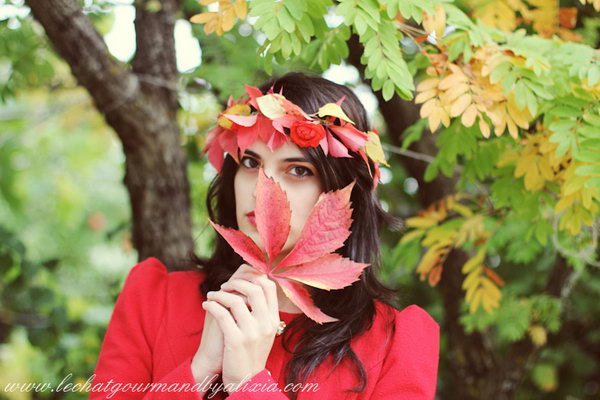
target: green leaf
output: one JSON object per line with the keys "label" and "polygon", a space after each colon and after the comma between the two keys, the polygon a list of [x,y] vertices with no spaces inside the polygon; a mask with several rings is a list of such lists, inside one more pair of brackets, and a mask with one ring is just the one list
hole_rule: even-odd
{"label": "green leaf", "polygon": [[427,167],[424,174],[424,179],[427,183],[428,182],[432,181],[438,174],[439,173],[438,168],[438,163],[435,159],[433,163],[432,161]]}
{"label": "green leaf", "polygon": [[541,363],[535,365],[532,370],[532,380],[538,388],[545,392],[550,392],[555,390],[558,384],[558,375],[556,366],[551,364],[545,363]]}
{"label": "green leaf", "polygon": [[296,25],[294,21],[287,8],[285,7],[281,7],[278,17],[280,23],[283,28],[284,29],[289,33],[293,33],[295,30]]}
{"label": "green leaf", "polygon": [[579,176],[600,175],[600,165],[583,165],[585,166],[581,166],[576,169],[575,174]]}
{"label": "green leaf", "polygon": [[590,86],[594,86],[600,79],[600,66],[592,66],[589,70],[587,75],[588,83]]}
{"label": "green leaf", "polygon": [[419,141],[427,125],[427,119],[419,119],[417,122],[407,128],[402,135],[403,139],[401,147],[406,150],[413,142]]}
{"label": "green leaf", "polygon": [[283,3],[284,6],[293,18],[299,21],[303,20],[306,16],[306,2],[301,0],[294,0],[290,1],[287,1]]}
{"label": "green leaf", "polygon": [[387,80],[384,84],[382,93],[384,100],[388,101],[389,100],[393,97],[395,88],[394,84],[391,80]]}
{"label": "green leaf", "polygon": [[590,188],[595,187],[600,190],[600,177],[592,177],[594,178],[587,179],[584,185],[585,188]]}

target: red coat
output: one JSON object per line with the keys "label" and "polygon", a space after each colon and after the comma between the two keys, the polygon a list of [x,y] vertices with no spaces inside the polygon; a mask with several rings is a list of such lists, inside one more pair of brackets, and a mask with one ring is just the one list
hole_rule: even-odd
{"label": "red coat", "polygon": [[[165,266],[156,258],[150,258],[133,267],[118,298],[103,342],[91,387],[90,399],[202,399],[192,388],[196,384],[191,371],[191,361],[199,345],[202,329],[205,313],[201,304],[205,299],[197,288],[206,275],[199,271],[168,272]],[[344,390],[356,387],[357,381],[352,364],[344,362],[333,371],[330,355],[305,382],[319,385],[305,386],[298,396],[299,400],[324,399],[432,399],[435,393],[439,351],[439,326],[424,310],[413,304],[400,312],[376,301],[377,312],[372,328],[352,340],[351,346],[363,363],[368,375],[367,389],[359,393],[348,393]],[[265,369],[250,379],[244,389],[240,388],[228,397],[233,400],[286,400],[283,370],[291,355],[282,348],[280,336],[276,337]],[[395,334],[387,340],[386,320],[395,324]],[[280,312],[281,318],[288,323],[300,314]],[[166,384],[149,388],[151,382]],[[271,391],[277,388],[276,381],[279,385],[280,393]]]}

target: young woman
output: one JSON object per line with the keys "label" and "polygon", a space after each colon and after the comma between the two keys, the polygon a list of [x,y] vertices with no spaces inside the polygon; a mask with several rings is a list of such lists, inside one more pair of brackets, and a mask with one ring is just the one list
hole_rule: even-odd
{"label": "young woman", "polygon": [[[351,234],[337,253],[356,262],[370,264],[350,287],[329,291],[305,286],[319,310],[338,321],[319,324],[307,317],[273,280],[246,263],[221,236],[217,236],[214,252],[209,259],[196,258],[198,269],[172,272],[158,260],[150,257],[133,268],[116,303],[102,346],[92,386],[91,398],[146,398],[317,399],[432,399],[435,393],[439,347],[439,326],[424,310],[414,305],[397,311],[395,292],[379,282],[374,272],[379,262],[378,233],[384,223],[395,224],[395,220],[382,209],[375,194],[382,153],[372,150],[379,143],[375,133],[369,132],[366,111],[350,89],[318,77],[293,72],[257,88],[247,87],[248,99],[229,102],[227,110],[219,116],[218,125],[209,135],[206,152],[219,173],[211,185],[206,205],[214,223],[242,231],[263,249],[254,216],[258,175],[263,172],[280,184],[291,204],[291,230],[277,261],[281,260],[294,246],[309,215],[321,193],[340,189],[355,181],[351,194],[352,216]],[[317,111],[327,103],[340,104],[344,113]]]}

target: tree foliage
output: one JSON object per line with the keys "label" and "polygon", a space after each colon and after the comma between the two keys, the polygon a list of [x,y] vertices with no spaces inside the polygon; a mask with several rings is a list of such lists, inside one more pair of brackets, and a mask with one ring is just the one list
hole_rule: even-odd
{"label": "tree foliage", "polygon": [[[385,112],[375,117],[388,126],[381,130],[387,152],[392,153],[391,168],[382,168],[390,183],[377,189],[389,211],[406,217],[403,233],[384,232],[382,276],[391,284],[403,287],[407,299],[424,305],[442,325],[444,334],[439,391],[442,398],[555,398],[595,396],[591,383],[600,375],[600,328],[597,319],[600,290],[598,244],[600,189],[600,70],[598,0],[547,1],[533,0],[342,0],[338,1],[186,0],[176,12],[168,7],[174,2],[151,0],[134,3],[147,22],[163,12],[200,23],[192,28],[203,49],[203,64],[196,69],[180,75],[178,82],[160,80],[138,62],[114,63],[120,71],[133,72],[148,91],[140,91],[139,100],[157,101],[159,92],[177,86],[179,133],[188,157],[196,224],[195,236],[205,238],[203,199],[211,173],[198,149],[227,95],[240,95],[242,83],[256,84],[269,75],[300,68],[321,72],[343,62],[353,64],[385,108],[385,104],[417,104],[421,119],[403,132]],[[34,203],[23,200],[14,159],[32,130],[19,135],[21,122],[3,117],[1,124],[12,132],[0,147],[0,188],[4,215],[17,216],[2,232],[5,245],[1,249],[4,282],[0,288],[7,299],[22,290],[26,303],[3,302],[3,311],[37,313],[48,318],[66,307],[63,297],[38,292],[39,282],[26,283],[17,278],[33,267],[42,276],[49,258],[27,255],[19,241],[31,252],[43,247],[23,226],[43,226],[80,239],[90,216],[86,199],[75,192],[93,190],[80,181],[56,179],[56,191],[68,201],[57,211],[63,223],[56,225],[25,217]],[[9,105],[19,94],[65,86],[65,65],[51,52],[39,26],[28,15],[0,21],[0,101]],[[97,324],[86,332],[81,303],[71,326],[59,318],[46,328],[63,339],[47,344],[29,340],[44,351],[55,345],[58,356],[72,335],[88,337],[99,330]],[[96,30],[110,22],[114,1],[79,1]],[[419,204],[415,191],[406,190],[412,178],[422,189],[430,184],[444,188],[433,202]],[[88,370],[97,340],[82,345],[89,357],[70,366]],[[139,35],[146,51],[158,37],[148,30]],[[415,144],[434,142],[436,147],[427,154],[414,153]],[[427,164],[420,174],[409,175],[409,160]],[[66,246],[47,256],[82,255]],[[77,262],[60,260],[60,266],[76,272]],[[81,154],[94,154],[94,144],[81,144]],[[59,157],[55,147],[40,147],[40,152]],[[58,135],[39,144],[72,141]],[[207,253],[211,242],[200,240],[196,247]],[[70,123],[62,130],[67,133],[84,124]],[[155,64],[159,70],[166,61],[158,57]],[[60,284],[43,282],[57,292]],[[93,135],[87,126],[79,135]],[[42,297],[52,305],[40,307]],[[107,97],[107,104],[121,104]],[[136,153],[126,152],[129,162]],[[66,168],[82,169],[79,163]],[[424,283],[413,283],[415,275]]]}

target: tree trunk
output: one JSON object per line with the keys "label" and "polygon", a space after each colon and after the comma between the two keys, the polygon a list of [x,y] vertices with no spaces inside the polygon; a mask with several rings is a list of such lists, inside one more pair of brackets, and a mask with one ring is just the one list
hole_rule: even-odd
{"label": "tree trunk", "polygon": [[177,104],[177,73],[173,31],[177,13],[181,7],[180,0],[160,0],[160,9],[148,6],[149,0],[136,0],[136,34],[137,48],[132,71],[111,56],[103,40],[83,11],[77,0],[26,0],[33,15],[44,28],[49,39],[56,51],[69,65],[73,74],[81,85],[87,89],[97,108],[121,140],[126,157],[126,172],[124,181],[128,190],[132,213],[132,238],[140,260],[151,256],[156,257],[175,270],[190,265],[186,258],[194,250],[191,229],[189,184],[187,174],[187,161],[180,142],[180,135],[176,120]]}

